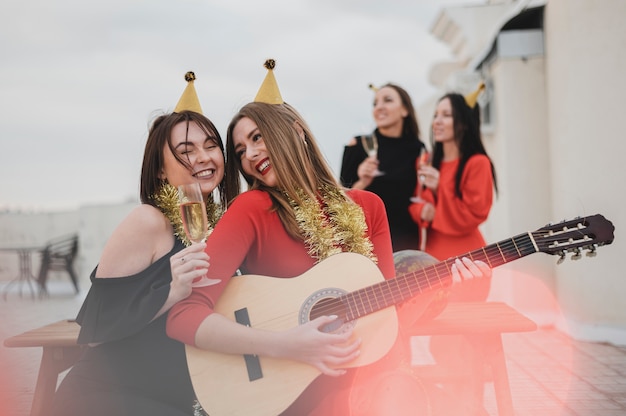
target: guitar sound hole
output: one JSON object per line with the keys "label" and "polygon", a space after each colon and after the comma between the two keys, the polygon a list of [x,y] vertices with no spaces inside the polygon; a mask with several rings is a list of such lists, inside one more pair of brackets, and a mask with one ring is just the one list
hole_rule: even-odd
{"label": "guitar sound hole", "polygon": [[310,311],[309,319],[313,320],[321,316],[337,315],[338,319],[324,326],[320,327],[320,330],[324,332],[340,332],[344,326],[345,322],[345,309],[343,304],[336,298],[323,298],[314,304]]}

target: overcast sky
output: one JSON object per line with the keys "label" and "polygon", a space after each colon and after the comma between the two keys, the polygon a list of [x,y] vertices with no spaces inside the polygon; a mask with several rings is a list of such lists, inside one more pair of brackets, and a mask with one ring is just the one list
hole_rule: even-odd
{"label": "overcast sky", "polygon": [[426,79],[430,65],[452,57],[446,45],[435,39],[429,32],[441,8],[447,5],[484,4],[484,0],[122,0],[93,1],[77,0],[2,0],[0,14],[0,209],[33,211],[74,209],[80,206],[137,200],[140,168],[148,127],[155,115],[172,111],[185,86],[184,73],[193,69],[197,77],[195,85],[205,114],[214,122],[223,136],[229,120],[243,104],[253,99],[266,73],[262,63],[269,57],[276,59],[275,75],[284,99],[295,107],[305,116],[334,170],[338,173],[343,145],[354,135],[370,131],[374,126],[371,115],[372,94],[367,85],[394,82],[408,89],[416,106],[435,92]]}

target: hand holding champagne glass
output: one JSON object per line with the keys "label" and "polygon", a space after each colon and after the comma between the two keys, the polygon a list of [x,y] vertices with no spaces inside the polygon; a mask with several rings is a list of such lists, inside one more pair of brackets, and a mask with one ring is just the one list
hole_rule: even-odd
{"label": "hand holding champagne glass", "polygon": [[415,203],[423,202],[421,196],[422,192],[426,187],[425,183],[426,177],[424,173],[419,171],[424,167],[431,165],[431,157],[432,155],[425,150],[423,150],[418,159],[417,167],[418,169],[418,182],[417,191],[415,196],[411,198],[411,201]]}
{"label": "hand holding champagne glass", "polygon": [[[208,221],[205,203],[199,183],[195,182],[178,186],[178,192],[181,218],[183,223],[184,230],[187,236],[192,243],[200,243],[206,238],[208,227]],[[205,275],[193,282],[192,287],[201,287],[219,283],[222,280],[216,279],[210,279]]]}
{"label": "hand holding champagne glass", "polygon": [[[371,135],[367,135],[363,136],[362,141],[363,146],[365,150],[369,157],[377,158],[378,146],[377,136],[373,133]],[[384,173],[377,169],[376,170],[373,176],[380,176],[384,174]]]}

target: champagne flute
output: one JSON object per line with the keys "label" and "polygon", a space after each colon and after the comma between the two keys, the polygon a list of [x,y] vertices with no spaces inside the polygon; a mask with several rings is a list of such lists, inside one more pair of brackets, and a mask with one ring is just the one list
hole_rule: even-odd
{"label": "champagne flute", "polygon": [[[411,202],[417,203],[428,202],[421,198],[422,193],[426,188],[425,181],[426,177],[422,173],[418,177],[417,195],[411,198]],[[429,224],[425,223],[424,225],[420,227],[419,232],[420,236],[419,241],[419,250],[425,252],[426,248],[426,240],[427,242]],[[418,159],[418,170],[423,166],[430,166],[432,162],[432,154],[427,152],[424,148]]]}
{"label": "champagne flute", "polygon": [[[417,203],[424,202],[421,197],[422,191],[426,188],[424,183],[426,178],[424,175],[418,175],[418,183],[417,192],[415,196],[411,198],[411,202]],[[423,150],[418,159],[418,170],[423,166],[431,166],[431,160],[432,154],[427,152],[426,150]]]}
{"label": "champagne flute", "polygon": [[[423,166],[430,166],[432,162],[431,157],[432,159],[432,154],[427,152],[426,150],[423,150],[419,157],[419,169]],[[426,178],[424,175],[419,175],[419,181],[422,185],[421,189],[423,189],[425,185],[424,186],[424,182]]]}
{"label": "champagne flute", "polygon": [[[365,150],[369,157],[373,157],[377,158],[378,146],[377,136],[373,133],[370,135],[366,135],[362,137],[362,143]],[[376,170],[373,176],[380,176],[384,174],[384,173],[377,169]]]}
{"label": "champagne flute", "polygon": [[[192,243],[201,243],[206,237],[208,226],[208,222],[205,203],[199,183],[195,182],[193,183],[185,184],[178,186],[178,193],[181,217],[185,233]],[[192,287],[201,287],[219,283],[221,279],[210,279],[204,275],[192,283]]]}

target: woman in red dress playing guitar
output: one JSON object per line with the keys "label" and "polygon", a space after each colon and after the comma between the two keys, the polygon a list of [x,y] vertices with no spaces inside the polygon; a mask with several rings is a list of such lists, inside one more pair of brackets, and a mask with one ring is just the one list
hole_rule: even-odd
{"label": "woman in red dress playing guitar", "polygon": [[[378,195],[362,190],[344,190],[334,177],[309,127],[295,109],[283,101],[273,76],[274,60],[267,60],[268,73],[254,101],[244,106],[234,117],[227,130],[227,162],[225,179],[230,187],[242,174],[250,188],[234,199],[207,241],[206,253],[211,257],[208,277],[223,279],[218,285],[192,289],[192,294],[169,310],[167,334],[188,345],[188,360],[194,388],[203,407],[212,416],[224,414],[285,415],[411,415],[424,406],[419,383],[406,371],[396,369],[397,361],[386,358],[355,369],[351,365],[369,354],[368,348],[378,339],[393,344],[396,336],[385,336],[386,325],[369,341],[346,316],[355,312],[327,308],[317,297],[331,296],[341,285],[339,276],[359,281],[360,270],[373,270],[383,283],[395,276],[389,229],[384,205]],[[349,256],[360,269],[345,268],[326,290],[315,291],[290,312],[295,318],[293,323],[280,307],[298,299],[297,283],[308,285],[323,280],[344,267],[341,256]],[[450,272],[451,280],[458,281],[492,274],[486,263],[457,260]],[[384,310],[398,310],[400,326],[417,315],[412,302],[406,302],[401,306]],[[264,319],[264,314],[279,310],[272,319]],[[369,378],[385,373],[379,384]],[[279,285],[277,289],[265,292],[265,285]],[[361,367],[368,376],[367,383],[359,374]],[[236,305],[240,299],[248,296],[245,306]],[[232,277],[238,269],[245,275]],[[257,396],[248,392],[258,387]],[[254,307],[263,302],[258,314]],[[246,292],[248,281],[254,287]],[[354,383],[362,387],[354,390]],[[358,397],[350,396],[358,390]]]}

